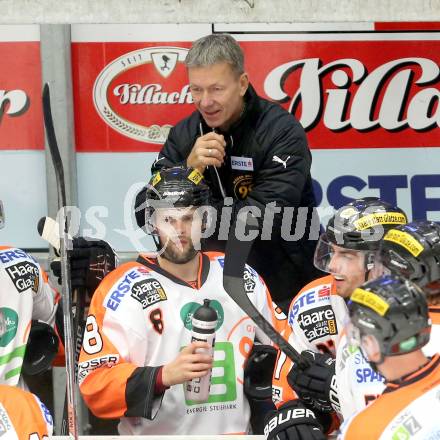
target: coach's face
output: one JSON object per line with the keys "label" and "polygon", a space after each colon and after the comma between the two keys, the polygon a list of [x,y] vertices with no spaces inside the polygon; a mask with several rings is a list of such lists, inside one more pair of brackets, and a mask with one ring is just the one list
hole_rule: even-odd
{"label": "coach's face", "polygon": [[237,74],[228,63],[224,62],[208,66],[188,68],[188,73],[191,93],[196,107],[210,128],[219,128],[224,131],[228,130],[231,125],[238,120],[244,107],[244,96],[249,84],[247,73]]}

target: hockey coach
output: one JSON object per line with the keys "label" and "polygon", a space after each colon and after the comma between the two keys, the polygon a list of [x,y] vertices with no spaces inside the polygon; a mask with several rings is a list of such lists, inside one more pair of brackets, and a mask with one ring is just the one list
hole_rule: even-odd
{"label": "hockey coach", "polygon": [[[317,240],[309,239],[313,209],[316,205],[310,172],[311,156],[303,128],[294,117],[280,106],[259,97],[250,83],[244,68],[244,56],[239,44],[228,34],[215,34],[203,37],[195,41],[185,60],[188,73],[190,88],[196,109],[192,114],[171,129],[168,138],[151,169],[153,173],[165,167],[180,165],[196,168],[201,172],[210,187],[218,213],[216,230],[206,243],[206,249],[224,250],[229,227],[240,208],[246,205],[253,206],[260,212],[260,235],[254,245],[248,261],[265,280],[275,302],[286,310],[293,296],[308,282],[322,275],[313,265],[313,255]],[[228,211],[233,213],[226,229],[221,223],[222,213]],[[314,221],[315,235],[319,235],[319,221]]]}

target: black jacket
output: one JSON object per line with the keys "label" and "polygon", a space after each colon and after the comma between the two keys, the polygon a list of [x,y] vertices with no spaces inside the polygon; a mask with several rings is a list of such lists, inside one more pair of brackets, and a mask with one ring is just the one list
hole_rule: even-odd
{"label": "black jacket", "polygon": [[[234,197],[234,213],[244,205],[255,205],[262,211],[260,226],[264,226],[262,221],[266,205],[274,201],[278,207],[308,208],[308,225],[309,227],[313,207],[316,206],[310,173],[311,155],[303,128],[294,117],[280,106],[259,97],[250,85],[245,96],[246,108],[240,119],[225,133],[217,132],[223,134],[227,143],[225,163],[218,171],[220,183],[213,167],[208,167],[205,173],[205,178],[211,189],[214,202],[220,209],[224,200],[219,186],[223,186],[226,196]],[[308,241],[308,227],[301,240],[287,241],[281,237],[282,213],[276,215],[270,240],[256,240],[249,261],[263,277],[268,284],[274,299],[282,300],[293,297],[302,286],[318,275],[313,268],[313,252],[316,241]],[[164,167],[186,164],[186,160],[198,137],[212,130],[208,127],[197,110],[171,129],[168,138],[152,168],[153,172]],[[295,232],[296,215],[293,215],[291,234]],[[283,278],[279,271],[284,269],[289,272],[288,277]],[[221,246],[217,243],[208,247],[224,249],[224,242]]]}

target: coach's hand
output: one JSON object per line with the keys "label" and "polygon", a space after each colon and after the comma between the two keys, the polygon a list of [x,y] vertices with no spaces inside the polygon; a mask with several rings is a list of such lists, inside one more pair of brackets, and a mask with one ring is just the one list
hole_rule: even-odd
{"label": "coach's hand", "polygon": [[206,166],[211,165],[219,167],[223,164],[224,160],[226,143],[223,135],[214,132],[210,132],[198,138],[192,149],[190,154],[187,159],[187,167],[197,168],[202,174],[205,170]]}

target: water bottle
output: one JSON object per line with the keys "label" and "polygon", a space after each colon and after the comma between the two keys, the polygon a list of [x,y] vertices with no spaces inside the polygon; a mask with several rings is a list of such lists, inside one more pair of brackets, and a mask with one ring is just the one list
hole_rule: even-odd
{"label": "water bottle", "polygon": [[[210,305],[210,299],[204,299],[204,304],[195,310],[192,319],[192,325],[191,342],[198,341],[206,342],[210,345],[210,349],[198,349],[197,352],[201,352],[213,355],[215,340],[215,331],[217,323],[217,313]],[[185,385],[185,399],[200,403],[208,401],[210,388],[212,370],[208,374],[200,378],[196,378],[186,382]]]}

